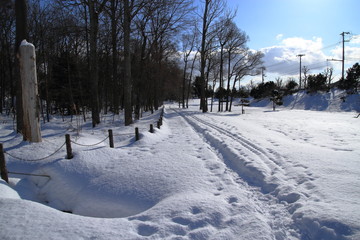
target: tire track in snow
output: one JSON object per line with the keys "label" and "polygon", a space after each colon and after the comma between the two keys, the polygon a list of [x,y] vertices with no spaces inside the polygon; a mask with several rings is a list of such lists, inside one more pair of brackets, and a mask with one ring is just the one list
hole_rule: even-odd
{"label": "tire track in snow", "polygon": [[[233,134],[231,131],[227,130],[193,115],[187,114],[186,115],[175,110],[179,114],[186,119],[193,128],[207,140],[214,149],[222,155],[226,164],[235,171],[245,180],[252,185],[260,187],[264,193],[269,193],[274,191],[278,186],[279,179],[276,179],[283,174],[283,169],[275,162],[282,161],[275,159],[281,157],[281,156],[263,149],[242,136]],[[280,172],[277,177],[275,174]]]}
{"label": "tire track in snow", "polygon": [[[317,186],[313,182],[316,178],[311,171],[307,170],[307,167],[289,159],[282,155],[273,148],[262,145],[258,145],[242,135],[238,130],[235,134],[232,130],[236,129],[235,125],[226,124],[219,119],[215,119],[209,114],[200,114],[197,112],[183,112],[177,111],[193,128],[216,151],[223,156],[224,163],[244,180],[250,184],[261,188],[263,192],[253,193],[257,196],[267,198],[264,200],[269,208],[267,215],[270,220],[273,216],[275,227],[278,223],[280,228],[287,226],[296,231],[300,236],[290,234],[298,239],[347,239],[346,236],[352,233],[351,228],[340,221],[335,220],[333,221],[323,220],[306,213],[306,206],[307,200],[316,201],[322,197],[316,190]],[[292,223],[288,222],[284,224],[276,220],[279,218],[288,218],[292,218]],[[279,235],[275,239],[290,239]],[[272,141],[270,136],[269,142],[276,147],[276,142]],[[261,162],[265,165],[258,164],[257,166],[255,162]],[[287,210],[287,214],[281,211],[281,209]]]}
{"label": "tire track in snow", "polygon": [[[306,172],[306,168],[291,165],[287,159],[273,149],[261,147],[245,137],[238,132],[234,133],[225,127],[217,125],[214,119],[205,114],[200,117],[196,116],[197,112],[190,112],[184,113],[174,110],[180,115],[202,136],[208,141],[213,148],[223,156],[224,162],[242,178],[251,185],[260,187],[263,193],[270,193],[276,197],[280,202],[284,201],[294,206],[289,206],[290,212],[293,212],[300,206],[295,203],[302,197],[308,198],[307,192],[315,186],[312,183],[313,177]],[[286,175],[291,171],[290,178]],[[208,118],[208,121],[203,119],[204,117]]]}
{"label": "tire track in snow", "polygon": [[[255,155],[252,157],[256,158],[257,157],[266,164],[267,167],[268,165],[272,175],[276,172],[278,171],[282,171],[282,166],[278,164],[283,161],[283,157],[279,154],[272,151],[268,151],[260,147],[254,143],[237,133],[237,135],[233,133],[229,130],[220,127],[216,125],[203,120],[195,116],[191,116],[193,119],[202,124],[208,126],[217,131],[221,134],[225,135],[239,144],[245,148],[234,148],[237,150],[241,152],[241,150],[248,150]],[[251,156],[248,157],[251,159]]]}
{"label": "tire track in snow", "polygon": [[[274,234],[275,239],[298,239],[297,227],[295,225],[286,204],[279,204],[279,200],[272,194],[267,194],[275,189],[277,185],[270,184],[265,181],[265,174],[255,167],[250,165],[253,162],[247,161],[243,155],[249,156],[252,152],[253,157],[261,159],[269,157],[275,158],[278,155],[272,155],[265,150],[256,146],[248,140],[242,137],[238,138],[227,130],[205,121],[172,108],[171,109],[184,119],[196,133],[208,143],[210,147],[223,161],[228,168],[227,173],[231,175],[240,188],[248,188],[252,193],[251,199],[258,204],[258,212],[261,212],[268,220]],[[241,147],[250,152],[244,153],[240,153],[228,147],[229,139],[233,142],[242,142]],[[237,202],[237,197],[233,196],[228,196],[227,201],[230,205]],[[220,196],[224,186],[220,186],[214,195]],[[222,136],[213,136],[217,133],[209,130],[209,128],[218,132]],[[222,137],[228,138],[225,141],[220,139]],[[280,169],[281,168],[274,163],[271,164],[275,166]],[[208,168],[212,171],[214,169]],[[260,186],[261,191],[258,190]]]}

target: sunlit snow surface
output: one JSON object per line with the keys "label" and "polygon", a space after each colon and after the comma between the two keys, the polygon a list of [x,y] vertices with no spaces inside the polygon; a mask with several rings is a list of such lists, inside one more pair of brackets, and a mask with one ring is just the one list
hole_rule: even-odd
{"label": "sunlit snow surface", "polygon": [[[155,125],[160,113],[147,115],[130,127],[123,127],[121,117],[107,115],[102,118],[102,124],[93,129],[90,122],[84,123],[76,116],[71,123],[69,118],[53,117],[49,123],[42,124],[43,143],[22,143],[22,136],[14,134],[12,119],[1,115],[0,139],[7,153],[25,160],[34,160],[51,154],[64,143],[66,133],[70,134],[73,141],[85,145],[95,144],[106,138],[108,129],[113,129],[115,148],[111,150],[107,140],[97,145],[88,147],[72,144],[74,155],[73,159],[67,161],[65,147],[46,160],[34,162],[18,160],[5,153],[8,171],[41,174],[49,177],[10,175],[10,188],[4,181],[0,181],[0,239],[7,239],[329,239],[360,239],[360,127],[360,119],[355,112],[291,110],[289,106],[272,111],[271,106],[245,108],[245,114],[240,114],[242,108],[236,105],[230,113],[200,113],[197,99],[185,110],[178,108],[177,104],[165,104],[164,125],[152,134],[148,132],[150,123]],[[139,127],[141,135],[140,141],[134,142],[134,126]]]}

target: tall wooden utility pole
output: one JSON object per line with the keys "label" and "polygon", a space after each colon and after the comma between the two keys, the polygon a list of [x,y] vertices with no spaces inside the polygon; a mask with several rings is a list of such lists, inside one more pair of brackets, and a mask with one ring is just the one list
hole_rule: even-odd
{"label": "tall wooden utility pole", "polygon": [[262,67],[261,68],[262,82],[264,85],[264,79],[266,76],[264,73],[264,72],[266,69],[264,66]]}
{"label": "tall wooden utility pole", "polygon": [[345,34],[350,34],[350,32],[343,32],[339,35],[342,35],[342,79],[344,79],[344,70],[345,54]]}
{"label": "tall wooden utility pole", "polygon": [[299,57],[300,57],[300,66],[299,70],[300,68],[299,72],[300,76],[299,77],[299,89],[301,89],[301,60],[304,55],[305,57],[305,54],[300,54],[296,56]]}

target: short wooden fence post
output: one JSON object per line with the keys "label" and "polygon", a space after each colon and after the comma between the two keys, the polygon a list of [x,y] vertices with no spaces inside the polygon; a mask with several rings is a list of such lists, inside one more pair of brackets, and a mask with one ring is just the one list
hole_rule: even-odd
{"label": "short wooden fence post", "polygon": [[109,136],[109,142],[110,148],[114,148],[113,133],[112,129],[110,129],[108,130]]}
{"label": "short wooden fence post", "polygon": [[150,133],[154,133],[153,124],[150,124]]}
{"label": "short wooden fence post", "polygon": [[139,139],[139,130],[137,126],[135,129],[135,140],[138,141]]}
{"label": "short wooden fence post", "polygon": [[70,135],[68,134],[65,135],[66,146],[67,156],[66,158],[68,159],[72,159],[73,157],[71,145]]}
{"label": "short wooden fence post", "polygon": [[161,123],[160,125],[160,121],[161,120],[157,121],[157,128],[160,129]]}
{"label": "short wooden fence post", "polygon": [[8,172],[6,167],[6,163],[4,153],[3,146],[4,145],[0,144],[0,165],[1,179],[2,179],[8,183],[9,183],[8,176]]}

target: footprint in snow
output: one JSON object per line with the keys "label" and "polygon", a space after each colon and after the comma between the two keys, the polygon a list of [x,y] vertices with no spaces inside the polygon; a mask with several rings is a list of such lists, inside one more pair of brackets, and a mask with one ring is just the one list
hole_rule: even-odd
{"label": "footprint in snow", "polygon": [[238,202],[238,198],[233,196],[229,198],[228,197],[228,202],[229,204],[233,203],[237,203]]}
{"label": "footprint in snow", "polygon": [[138,234],[142,236],[150,236],[156,233],[157,231],[158,233],[158,229],[157,227],[145,224],[140,224],[138,227]]}
{"label": "footprint in snow", "polygon": [[194,206],[193,208],[192,206],[191,213],[195,215],[200,213],[203,211],[198,207]]}

